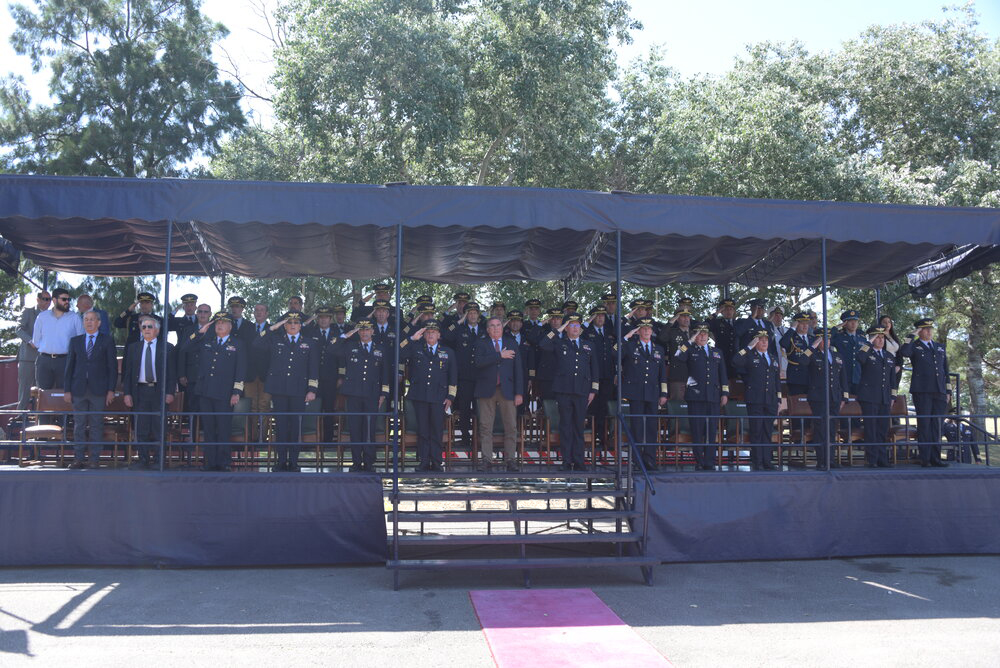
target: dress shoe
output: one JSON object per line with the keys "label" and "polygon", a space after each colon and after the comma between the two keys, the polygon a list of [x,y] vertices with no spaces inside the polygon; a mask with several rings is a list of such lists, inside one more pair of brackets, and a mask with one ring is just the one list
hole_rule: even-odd
{"label": "dress shoe", "polygon": [[931,466],[936,467],[948,467],[950,463],[939,460],[936,460],[931,462]]}
{"label": "dress shoe", "polygon": [[231,472],[231,466],[227,465],[224,465],[216,467],[216,470],[220,472]]}
{"label": "dress shoe", "polygon": [[128,468],[133,471],[144,470],[149,468],[148,464],[140,462],[135,462],[130,464]]}
{"label": "dress shoe", "polygon": [[840,462],[839,461],[835,461],[830,464],[831,469],[832,468],[842,468],[842,466]]}
{"label": "dress shoe", "polygon": [[700,470],[707,471],[714,471],[716,470],[716,466],[714,465],[702,465]]}
{"label": "dress shoe", "polygon": [[283,464],[278,464],[273,467],[272,466],[271,472],[285,472],[286,470]]}
{"label": "dress shoe", "polygon": [[890,463],[880,463],[879,462],[878,467],[883,468],[894,468],[894,465]]}
{"label": "dress shoe", "polygon": [[764,462],[761,467],[765,470],[775,470],[775,466],[772,463],[768,462]]}
{"label": "dress shoe", "polygon": [[574,469],[573,468],[572,464],[569,464],[565,463],[560,466],[560,470],[565,471],[571,471]]}
{"label": "dress shoe", "polygon": [[293,465],[289,464],[287,468],[288,472],[291,472],[296,473],[301,472],[301,468],[297,465]]}
{"label": "dress shoe", "polygon": [[930,467],[933,465],[929,462],[921,462],[920,465],[921,467],[926,468]]}
{"label": "dress shoe", "polygon": [[509,462],[506,466],[506,470],[509,472],[520,472],[521,470],[520,466],[514,462]]}
{"label": "dress shoe", "polygon": [[365,468],[361,465],[353,465],[349,468],[349,472],[364,472]]}
{"label": "dress shoe", "polygon": [[866,462],[865,465],[866,468],[876,468],[877,466],[876,464],[868,462]]}
{"label": "dress shoe", "polygon": [[81,470],[86,468],[86,464],[81,461],[75,461],[68,465],[68,469]]}
{"label": "dress shoe", "polygon": [[443,469],[441,464],[434,462],[432,462],[429,466],[428,470],[434,472],[443,472]]}
{"label": "dress shoe", "polygon": [[574,464],[573,466],[573,470],[578,471],[585,472],[590,470],[590,468],[585,464]]}

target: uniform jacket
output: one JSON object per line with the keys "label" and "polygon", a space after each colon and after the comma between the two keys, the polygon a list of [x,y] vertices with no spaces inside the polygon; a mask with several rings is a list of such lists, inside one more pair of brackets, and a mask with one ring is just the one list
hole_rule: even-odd
{"label": "uniform jacket", "polygon": [[264,387],[266,392],[273,395],[294,396],[300,395],[304,396],[309,392],[318,390],[319,381],[319,343],[315,340],[299,334],[297,342],[292,344],[283,328],[273,332],[266,332],[254,339],[253,348],[268,352],[268,370]]}
{"label": "uniform jacket", "polygon": [[[847,399],[850,387],[848,369],[843,358],[835,346],[831,346],[830,350],[832,361],[830,365],[830,378],[829,391],[830,401],[838,403]],[[812,349],[809,366],[809,386],[807,398],[811,402],[824,402],[824,351]]]}
{"label": "uniform jacket", "polygon": [[746,349],[750,343],[754,331],[761,329],[765,329],[769,334],[769,339],[768,354],[772,357],[777,357],[777,344],[775,339],[773,323],[765,318],[759,319],[762,326],[757,321],[750,318],[741,318],[736,321],[735,330],[738,341],[737,345],[739,349]]}
{"label": "uniform jacket", "polygon": [[452,348],[457,356],[457,365],[458,377],[460,381],[475,380],[476,376],[475,352],[478,340],[487,336],[485,322],[477,322],[475,331],[466,323],[452,326],[447,332],[442,332],[442,338],[448,346]]}
{"label": "uniform jacket", "polygon": [[911,361],[912,371],[910,381],[910,393],[934,393],[945,394],[951,391],[948,361],[945,348],[935,341],[930,341],[930,349],[921,341],[908,336],[906,341],[901,345],[898,352],[901,357],[908,357]]}
{"label": "uniform jacket", "polygon": [[808,385],[809,371],[809,362],[813,351],[810,346],[810,338],[808,334],[800,335],[794,329],[790,329],[781,337],[780,346],[785,352],[788,363],[786,374],[786,381],[791,384]]}
{"label": "uniform jacket", "polygon": [[615,376],[616,370],[617,354],[615,344],[616,339],[613,331],[606,322],[599,333],[595,326],[590,325],[582,331],[581,336],[592,342],[599,359],[600,379],[605,380],[611,379]]}
{"label": "uniform jacket", "polygon": [[668,380],[674,382],[685,382],[689,376],[686,355],[678,356],[676,351],[687,347],[689,341],[693,334],[691,330],[683,330],[675,325],[663,331],[658,340],[664,345],[667,354],[668,370]]}
{"label": "uniform jacket", "polygon": [[346,396],[361,397],[388,396],[390,392],[393,360],[388,357],[392,350],[371,341],[371,352],[366,351],[365,346],[360,340],[337,338],[330,344],[331,354],[336,356],[340,365],[336,372],[344,379],[339,392]]}
{"label": "uniform jacket", "polygon": [[861,365],[857,357],[857,353],[862,347],[868,343],[866,338],[860,331],[856,332],[853,336],[844,331],[839,331],[831,337],[831,344],[836,347],[843,357],[848,368],[849,381],[852,385],[857,384],[861,378]]}
{"label": "uniform jacket", "polygon": [[600,377],[599,361],[592,343],[582,338],[578,338],[579,345],[574,344],[569,338],[557,338],[556,331],[550,331],[539,343],[539,349],[554,353],[554,373],[552,387],[554,393],[577,395],[587,395],[598,390]]}
{"label": "uniform jacket", "polygon": [[442,402],[446,399],[454,400],[457,392],[458,374],[457,358],[453,350],[439,342],[433,355],[430,348],[423,340],[415,342],[406,338],[400,345],[400,364],[407,364],[409,368],[409,389],[406,396],[412,401]]}
{"label": "uniform jacket", "polygon": [[650,341],[651,351],[647,354],[637,335],[624,343],[622,351],[622,397],[629,400],[654,402],[668,395],[666,364],[666,355],[664,349],[654,341]]}
{"label": "uniform jacket", "polygon": [[861,375],[857,393],[857,401],[880,404],[890,404],[892,400],[892,392],[894,388],[896,363],[893,355],[883,348],[881,357],[877,351],[868,344],[864,344],[856,355],[861,368]]}
{"label": "uniform jacket", "polygon": [[707,351],[702,347],[692,345],[682,344],[675,353],[675,359],[684,362],[689,373],[686,379],[685,400],[690,401],[698,401],[719,402],[722,396],[729,396],[728,376],[725,361],[721,352],[717,349],[709,347]]}
{"label": "uniform jacket", "polygon": [[227,400],[233,395],[242,396],[247,372],[247,342],[234,338],[231,333],[222,346],[218,346],[218,338],[212,327],[204,334],[197,334],[182,345],[182,354],[187,358],[194,358],[196,362],[195,377],[195,391],[198,395],[218,400]]}
{"label": "uniform jacket", "polygon": [[768,352],[770,363],[756,350],[750,350],[745,346],[738,351],[733,360],[734,366],[741,375],[746,388],[745,393],[745,399],[747,403],[762,404],[769,407],[771,411],[776,411],[781,397],[780,374],[780,362],[777,356]]}

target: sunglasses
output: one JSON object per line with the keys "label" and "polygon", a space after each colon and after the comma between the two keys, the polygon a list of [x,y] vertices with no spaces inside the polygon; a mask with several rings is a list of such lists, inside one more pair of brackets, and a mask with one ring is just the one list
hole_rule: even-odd
{"label": "sunglasses", "polygon": [[204,310],[200,309],[195,312],[202,314],[207,313],[211,313],[211,311],[209,310]]}
{"label": "sunglasses", "polygon": [[39,297],[41,298],[37,298],[41,301],[51,301],[52,298],[50,297]]}
{"label": "sunglasses", "polygon": [[148,324],[144,324],[139,327],[142,329],[154,329],[158,328],[154,325]]}
{"label": "sunglasses", "polygon": [[61,297],[57,299],[59,300],[57,301],[64,302],[69,302],[71,298],[67,297]]}

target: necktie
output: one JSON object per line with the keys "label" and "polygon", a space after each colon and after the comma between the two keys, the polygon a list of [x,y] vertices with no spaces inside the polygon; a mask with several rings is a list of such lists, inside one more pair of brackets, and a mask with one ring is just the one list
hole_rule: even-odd
{"label": "necktie", "polygon": [[223,344],[223,342],[222,338],[218,338],[217,343],[217,344],[220,348]]}
{"label": "necktie", "polygon": [[574,343],[575,347],[579,350],[579,341],[578,339],[574,339]]}
{"label": "necktie", "polygon": [[260,323],[262,324],[259,324],[257,330],[258,330],[258,334],[262,333],[264,329],[264,323]]}
{"label": "necktie", "polygon": [[648,357],[651,353],[650,344],[645,342],[644,347],[644,351]]}
{"label": "necktie", "polygon": [[368,354],[372,353],[371,352],[371,345],[370,343],[366,343],[365,346],[365,352]]}
{"label": "necktie", "polygon": [[94,335],[88,335],[88,341],[86,353],[89,358],[93,350],[94,344]]}
{"label": "necktie", "polygon": [[706,357],[710,357],[709,356],[708,346],[704,346],[703,349],[706,356]]}
{"label": "necktie", "polygon": [[155,382],[155,377],[152,350],[152,346],[148,341],[146,344],[144,364],[145,374],[145,382],[150,383]]}
{"label": "necktie", "polygon": [[195,323],[195,316],[188,316],[189,321],[193,324]]}
{"label": "necktie", "polygon": [[328,340],[328,330],[324,329],[325,330],[321,330],[321,333],[323,340]]}
{"label": "necktie", "polygon": [[501,351],[500,341],[499,340],[495,340],[494,342],[495,346],[495,351],[499,354]]}
{"label": "necktie", "polygon": [[294,345],[296,343],[297,337],[294,336],[290,336],[289,339],[290,343]]}

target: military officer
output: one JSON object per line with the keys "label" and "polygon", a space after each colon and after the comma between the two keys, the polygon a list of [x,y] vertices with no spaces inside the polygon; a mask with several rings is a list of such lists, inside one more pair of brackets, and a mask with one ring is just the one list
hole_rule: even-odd
{"label": "military officer", "polygon": [[[558,330],[551,331],[539,341],[539,348],[554,355],[554,375],[552,383],[552,392],[558,404],[563,470],[586,470],[583,435],[587,408],[594,399],[599,388],[600,369],[599,360],[592,343],[581,338],[582,320],[579,315],[574,314],[567,317]],[[556,334],[563,334],[567,337],[559,338]]]}
{"label": "military officer", "polygon": [[655,454],[658,446],[657,411],[666,404],[668,394],[665,350],[652,339],[652,322],[649,318],[640,320],[635,328],[623,334],[624,342],[622,350],[622,398],[628,401],[629,415],[646,417],[631,417],[630,424],[632,434],[639,446],[643,462],[647,470],[658,470]]}
{"label": "military officer", "polygon": [[542,307],[540,300],[534,298],[530,298],[524,302],[524,327],[527,334],[533,328],[542,327],[541,317]]}
{"label": "military officer", "polygon": [[864,435],[866,446],[866,466],[871,467],[891,467],[888,448],[889,415],[893,398],[892,394],[896,365],[894,357],[885,347],[885,329],[881,327],[873,327],[868,330],[869,343],[862,345],[856,356],[861,366],[861,379],[859,383],[857,397],[862,410]]}
{"label": "military officer", "polygon": [[374,311],[378,305],[368,306],[366,304],[373,296],[377,302],[380,301],[385,302],[386,309],[395,311],[390,302],[390,285],[381,281],[372,287],[372,292],[367,295],[360,298],[354,305],[351,315],[351,321],[357,322],[363,319],[371,320],[374,316]]}
{"label": "military officer", "polygon": [[547,318],[542,326],[534,328],[528,333],[529,339],[536,349],[536,368],[535,383],[537,396],[540,400],[553,399],[552,390],[552,384],[555,373],[555,356],[553,352],[541,348],[540,342],[552,332],[556,332],[556,337],[561,339],[566,337],[562,332],[563,316],[562,310],[553,308],[546,311]]}
{"label": "military officer", "polygon": [[224,310],[214,314],[212,322],[202,325],[197,332],[193,333],[184,345],[196,354],[198,359],[196,388],[201,412],[200,418],[204,437],[204,471],[229,471],[231,463],[231,445],[232,411],[243,395],[247,366],[246,343],[232,336],[233,322],[232,315]]}
{"label": "military officer", "polygon": [[486,336],[486,328],[481,321],[481,313],[479,303],[469,302],[465,305],[463,317],[456,323],[448,327],[448,331],[443,333],[443,341],[455,352],[458,377],[457,394],[454,404],[456,416],[456,425],[463,443],[471,449],[473,440],[472,435],[472,419],[475,412],[474,403],[474,392],[476,376],[475,351],[478,340]]}
{"label": "military officer", "polygon": [[849,382],[848,390],[850,394],[856,394],[861,375],[861,365],[857,357],[857,353],[866,342],[864,336],[858,331],[859,321],[858,311],[848,310],[841,314],[841,323],[840,330],[835,334],[831,334],[831,344],[836,347],[844,359],[848,370]]}
{"label": "military officer", "polygon": [[[810,349],[806,354],[809,359],[809,385],[807,397],[811,411],[814,417],[811,443],[818,444],[823,443],[823,421],[817,418],[824,416],[827,392],[829,396],[830,418],[828,425],[829,429],[829,441],[832,446],[836,444],[838,417],[849,392],[849,378],[847,366],[837,347],[831,344],[828,353],[824,354],[824,328],[817,325],[814,329],[814,337]],[[827,451],[822,445],[816,446],[818,468],[825,468],[827,464]],[[829,385],[825,377],[824,356],[829,364]],[[832,460],[830,466],[836,468],[840,466],[839,460]]]}
{"label": "military officer", "polygon": [[800,311],[793,315],[794,328],[785,332],[780,340],[780,346],[785,352],[788,363],[786,378],[789,395],[802,395],[808,393],[809,375],[809,364],[811,352],[807,355],[807,351],[811,351],[811,338],[809,334],[810,320],[810,314]]}
{"label": "military officer", "polygon": [[232,337],[239,339],[249,346],[256,338],[257,332],[252,321],[244,317],[244,313],[247,303],[243,297],[239,296],[231,296],[227,302],[227,306],[233,320]]}
{"label": "military officer", "polygon": [[350,322],[346,318],[346,308],[341,305],[333,306],[334,320],[332,326],[333,330],[337,333],[337,336],[353,328]]}
{"label": "military officer", "polygon": [[463,314],[465,306],[471,299],[469,292],[460,291],[453,294],[453,302],[439,321],[440,325],[446,332],[451,325],[456,324]]}
{"label": "military officer", "polygon": [[781,398],[780,385],[780,371],[778,358],[769,351],[771,336],[768,330],[763,328],[751,333],[750,343],[739,350],[734,359],[734,368],[742,375],[746,388],[745,396],[750,429],[749,438],[751,446],[751,470],[773,470],[772,458],[773,450],[772,441],[773,425],[778,412],[778,406]]}
{"label": "military officer", "polygon": [[727,366],[727,373],[730,378],[734,377],[733,358],[737,351],[738,342],[735,330],[735,317],[736,303],[734,299],[727,298],[720,300],[716,313],[707,321],[716,347],[722,354]]}
{"label": "military officer", "polygon": [[337,409],[339,370],[341,365],[335,345],[341,335],[333,325],[334,310],[328,305],[318,307],[314,316],[315,321],[308,331],[303,327],[304,335],[315,339],[318,345],[319,363],[319,379],[318,396],[322,413],[323,434],[325,442],[332,443],[336,437],[336,416],[332,415]]}
{"label": "military officer", "polygon": [[417,451],[420,471],[442,471],[442,433],[446,410],[450,409],[457,393],[458,373],[457,361],[454,351],[440,343],[440,326],[437,321],[431,320],[409,337],[400,343],[400,364],[408,363],[409,390],[406,395],[414,409],[418,436]]}
{"label": "military officer", "polygon": [[298,459],[300,448],[300,416],[304,413],[306,404],[316,400],[319,383],[319,345],[317,341],[301,335],[302,313],[288,312],[256,338],[253,345],[258,349],[265,349],[269,352],[267,377],[265,381],[265,391],[270,394],[275,413],[292,415],[275,415],[277,460],[273,472],[299,472]]}
{"label": "military officer", "polygon": [[675,399],[679,399],[684,396],[685,388],[689,376],[686,356],[677,356],[676,352],[693,338],[693,334],[691,330],[692,315],[690,311],[685,308],[679,308],[670,323],[669,328],[662,330],[658,340],[665,348],[667,356],[668,370],[668,383],[670,396]]}
{"label": "military officer", "polygon": [[680,346],[674,354],[677,359],[686,363],[688,375],[685,394],[689,415],[696,416],[689,419],[696,467],[702,470],[716,470],[712,455],[718,427],[718,418],[704,416],[718,416],[728,401],[729,390],[727,370],[721,351],[708,347],[710,329],[706,323],[694,327],[694,335],[689,342]]}
{"label": "military officer", "polygon": [[[393,360],[389,359],[389,351],[372,341],[373,324],[363,319],[351,331],[341,334],[334,344],[342,365],[339,370],[340,380],[339,390],[345,397],[345,408],[348,413],[380,413],[390,392],[390,383]],[[356,472],[364,471],[371,472],[375,470],[375,453],[376,415],[348,415],[347,420],[351,440],[352,464],[350,470]],[[352,339],[356,333],[359,339]]]}
{"label": "military officer", "polygon": [[[392,349],[396,344],[396,338],[395,323],[394,319],[390,317],[391,304],[386,300],[378,299],[373,303],[371,315],[374,319],[373,324],[373,340],[387,349]],[[371,319],[369,316],[360,319]]]}
{"label": "military officer", "polygon": [[197,295],[189,293],[181,296],[181,305],[182,315],[178,315],[170,314],[168,319],[169,323],[169,330],[177,332],[177,340],[179,345],[189,338],[190,334],[196,331],[200,326],[197,322]]}
{"label": "military officer", "polygon": [[436,309],[433,302],[423,302],[416,308],[416,312],[410,321],[404,326],[401,332],[401,337],[404,339],[411,335],[417,329],[421,328],[425,322],[434,319]]}
{"label": "military officer", "polygon": [[600,384],[598,392],[588,411],[594,418],[594,426],[595,440],[603,442],[606,431],[606,421],[608,413],[608,403],[614,395],[614,383],[616,378],[617,358],[614,332],[609,330],[606,323],[606,308],[601,304],[590,309],[589,314],[589,320],[581,336],[585,339],[592,342],[599,361],[600,373]]}
{"label": "military officer", "polygon": [[[535,378],[535,348],[529,341],[523,329],[524,314],[518,310],[511,310],[508,314],[507,324],[505,333],[515,340],[517,347],[521,359],[523,385],[518,392],[527,399],[529,383]],[[519,415],[524,412],[527,400],[517,407]]]}
{"label": "military officer", "polygon": [[735,326],[739,348],[745,348],[751,343],[755,343],[756,333],[763,330],[767,332],[769,337],[768,354],[772,357],[777,357],[777,347],[774,337],[773,324],[765,318],[766,300],[757,298],[749,301],[750,317],[738,319]]}
{"label": "military officer", "polygon": [[157,321],[159,334],[165,338],[167,333],[162,329],[162,317],[153,313],[154,297],[150,292],[140,292],[137,296],[137,301],[116,317],[113,324],[117,328],[127,330],[125,345],[136,342],[143,338],[140,333],[139,320],[144,315],[152,317]]}
{"label": "military officer", "polygon": [[494,301],[490,307],[490,317],[498,317],[503,321],[507,319],[507,309],[506,304],[502,301]]}
{"label": "military officer", "polygon": [[934,321],[928,317],[914,322],[915,330],[906,337],[898,352],[900,356],[910,358],[912,367],[910,389],[917,415],[917,435],[922,467],[944,467],[949,464],[941,460],[942,418],[947,411],[949,395],[951,391],[948,360],[945,347],[933,340]]}
{"label": "military officer", "polygon": [[[606,324],[608,331],[617,337],[617,322],[620,317],[618,313],[618,302],[615,293],[607,292],[601,295],[601,301],[606,311]],[[622,332],[623,336],[627,331],[627,329]]]}

